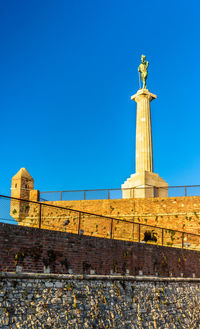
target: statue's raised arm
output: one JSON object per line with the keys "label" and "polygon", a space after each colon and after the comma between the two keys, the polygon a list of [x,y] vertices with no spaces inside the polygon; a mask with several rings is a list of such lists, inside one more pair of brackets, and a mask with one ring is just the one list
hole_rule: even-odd
{"label": "statue's raised arm", "polygon": [[146,57],[147,56],[143,55],[141,57],[141,63],[138,68],[139,73],[140,72],[142,83],[143,81],[143,89],[147,89],[146,82],[146,78],[147,80],[148,73],[147,69],[149,65],[149,63],[150,62],[146,61]]}

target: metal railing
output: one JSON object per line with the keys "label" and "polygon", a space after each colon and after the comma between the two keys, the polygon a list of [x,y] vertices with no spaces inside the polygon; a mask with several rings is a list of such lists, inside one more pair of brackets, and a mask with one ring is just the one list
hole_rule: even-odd
{"label": "metal railing", "polygon": [[[96,237],[100,237],[112,239],[125,240],[135,242],[157,244],[157,245],[196,250],[200,250],[200,235],[172,229],[142,223],[129,219],[129,220],[103,216],[87,212],[80,211],[34,201],[31,201],[0,195],[0,222],[4,223],[15,224],[19,223],[19,225],[33,227],[41,229],[60,231],[82,235],[90,235]],[[140,217],[145,217],[145,215]]]}
{"label": "metal railing", "polygon": [[138,192],[144,191],[149,192],[148,191],[153,193],[152,197],[159,197],[159,196],[163,197],[164,194],[170,197],[177,197],[196,196],[200,196],[200,185],[187,185],[183,186],[172,186],[155,188],[149,187],[144,187],[128,188],[124,189],[120,188],[108,189],[100,189],[78,190],[52,191],[40,191],[40,201],[62,201],[85,200],[108,199],[121,199],[126,197],[124,193],[128,193],[132,197],[137,197]]}

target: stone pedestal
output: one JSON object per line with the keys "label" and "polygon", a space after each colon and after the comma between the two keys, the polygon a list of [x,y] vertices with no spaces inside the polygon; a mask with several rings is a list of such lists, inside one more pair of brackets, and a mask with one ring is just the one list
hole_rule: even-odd
{"label": "stone pedestal", "polygon": [[142,198],[163,197],[168,197],[168,184],[157,174],[152,172],[144,171],[144,172],[132,174],[124,183],[122,186],[122,190],[123,198]]}
{"label": "stone pedestal", "polygon": [[123,198],[133,198],[156,197],[168,197],[168,184],[157,174],[153,172],[153,156],[152,139],[151,116],[150,105],[151,101],[157,98],[157,96],[151,93],[146,89],[140,89],[136,94],[131,97],[137,104],[137,110],[136,133],[136,154],[135,159],[136,169],[136,173],[126,180],[122,186],[122,192]]}

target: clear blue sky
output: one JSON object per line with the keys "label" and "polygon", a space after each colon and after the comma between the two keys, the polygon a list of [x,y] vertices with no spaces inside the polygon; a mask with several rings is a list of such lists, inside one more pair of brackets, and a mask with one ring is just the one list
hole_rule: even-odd
{"label": "clear blue sky", "polygon": [[0,4],[0,46],[0,85],[1,141],[0,193],[10,194],[11,177],[22,167],[26,167],[35,180],[35,187],[41,190],[80,189],[118,187],[135,171],[135,142],[136,104],[129,99],[138,89],[138,68],[141,54],[145,54],[150,63],[147,88],[159,97],[152,104],[152,114],[154,161],[154,170],[171,185],[200,184],[200,154],[199,150],[200,132],[200,86],[199,82],[200,70],[199,58],[200,50],[200,1],[148,1],[87,0],[81,1],[55,0],[2,0]]}

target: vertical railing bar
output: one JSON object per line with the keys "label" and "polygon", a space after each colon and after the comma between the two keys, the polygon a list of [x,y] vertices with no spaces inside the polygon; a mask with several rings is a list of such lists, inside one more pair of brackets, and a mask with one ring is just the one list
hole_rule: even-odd
{"label": "vertical railing bar", "polygon": [[185,185],[185,198],[187,195],[187,187]]}
{"label": "vertical railing bar", "polygon": [[62,202],[62,191],[60,191],[60,199]]}
{"label": "vertical railing bar", "polygon": [[80,234],[81,220],[81,211],[79,214],[78,228],[78,234]]}
{"label": "vertical railing bar", "polygon": [[138,231],[139,235],[138,238],[138,242],[140,242],[140,224],[138,224],[139,226]]}
{"label": "vertical railing bar", "polygon": [[113,217],[111,220],[111,226],[110,239],[112,239],[113,233],[112,235],[113,227]]}
{"label": "vertical railing bar", "polygon": [[41,213],[42,205],[40,203],[39,212],[39,229],[41,229]]}
{"label": "vertical railing bar", "polygon": [[108,190],[108,201],[110,198],[110,190]]}
{"label": "vertical railing bar", "polygon": [[84,189],[83,193],[84,191],[84,200],[86,200],[86,191]]}

